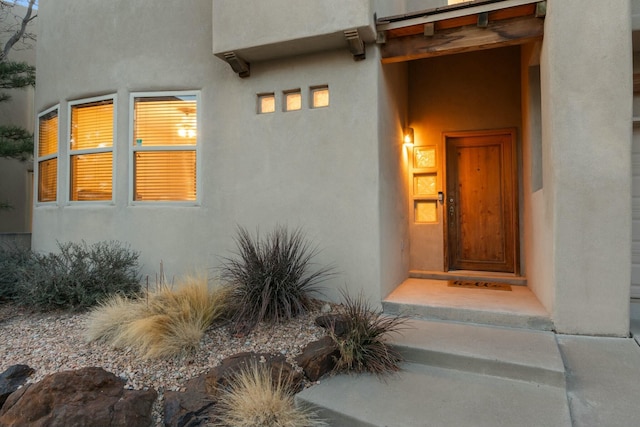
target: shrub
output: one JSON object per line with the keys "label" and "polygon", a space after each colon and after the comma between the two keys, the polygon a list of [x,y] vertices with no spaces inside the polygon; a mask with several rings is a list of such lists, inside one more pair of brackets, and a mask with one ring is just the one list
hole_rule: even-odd
{"label": "shrub", "polygon": [[296,407],[288,378],[282,378],[274,384],[270,370],[264,366],[255,362],[241,370],[231,378],[229,388],[221,396],[218,402],[220,413],[216,426],[244,427],[301,427],[322,426],[327,425],[322,421],[316,419],[313,412]]}
{"label": "shrub", "polygon": [[22,268],[18,282],[16,299],[19,303],[46,310],[60,309],[83,310],[95,305],[99,301],[112,294],[132,295],[140,291],[138,260],[140,254],[114,241],[97,243],[90,246],[85,243],[58,243],[59,252],[46,254],[32,253],[32,259],[27,268]]}
{"label": "shrub", "polygon": [[206,329],[219,319],[227,316],[229,296],[228,288],[219,287],[210,292],[206,278],[194,278],[188,277],[179,283],[175,290],[161,283],[155,291],[150,291],[138,298],[128,299],[117,295],[103,302],[90,313],[86,338],[91,341],[101,341],[116,347],[130,347],[135,349],[145,358],[168,357],[190,352],[197,349]]}
{"label": "shrub", "polygon": [[221,277],[232,285],[235,315],[234,320],[238,323],[246,323],[249,328],[262,321],[278,321],[290,319],[308,311],[314,304],[313,295],[319,293],[319,284],[333,275],[331,267],[321,267],[312,272],[312,259],[318,252],[316,248],[311,247],[300,228],[290,232],[284,226],[278,226],[263,239],[257,231],[255,237],[242,227],[238,228],[236,240],[237,250],[235,258],[223,258]]}
{"label": "shrub", "polygon": [[18,283],[22,273],[33,260],[33,255],[31,250],[22,248],[17,246],[0,247],[0,301],[6,301],[15,299],[17,295]]}
{"label": "shrub", "polygon": [[336,344],[340,352],[340,356],[336,363],[335,371],[342,371],[368,372],[378,374],[383,374],[399,370],[399,364],[401,360],[399,353],[389,346],[385,340],[385,336],[391,333],[396,333],[404,327],[407,318],[402,316],[394,317],[385,316],[379,311],[373,309],[361,293],[357,298],[350,297],[346,292],[342,292],[344,300],[344,315],[340,317],[345,321],[345,328],[340,334],[336,333],[335,325],[330,325],[329,334]]}

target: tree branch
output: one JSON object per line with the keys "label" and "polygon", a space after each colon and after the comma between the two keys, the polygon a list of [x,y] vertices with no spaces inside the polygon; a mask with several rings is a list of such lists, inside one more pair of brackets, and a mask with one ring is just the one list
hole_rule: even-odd
{"label": "tree branch", "polygon": [[23,37],[26,31],[26,28],[30,21],[34,19],[37,15],[32,16],[33,8],[36,0],[29,0],[27,12],[22,19],[20,27],[9,39],[6,43],[4,47],[2,52],[0,52],[0,62],[4,61],[12,47]]}

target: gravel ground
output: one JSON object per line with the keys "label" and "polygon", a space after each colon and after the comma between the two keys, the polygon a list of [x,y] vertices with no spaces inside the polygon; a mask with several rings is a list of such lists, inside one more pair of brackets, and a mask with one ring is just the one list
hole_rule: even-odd
{"label": "gravel ground", "polygon": [[0,307],[0,373],[15,364],[26,364],[36,370],[28,382],[37,382],[47,375],[56,372],[94,366],[101,367],[127,381],[126,388],[139,389],[152,387],[158,391],[159,397],[154,408],[157,426],[163,425],[161,412],[163,391],[167,390],[184,391],[184,382],[219,364],[222,359],[237,353],[247,351],[281,353],[295,366],[294,357],[299,354],[306,344],[323,336],[325,332],[314,324],[314,319],[320,314],[319,310],[282,324],[275,325],[260,325],[250,334],[241,338],[232,336],[226,327],[209,329],[201,342],[200,349],[194,354],[170,359],[143,360],[131,349],[113,349],[104,344],[86,342],[84,337],[87,314],[57,313],[38,313],[3,303]]}

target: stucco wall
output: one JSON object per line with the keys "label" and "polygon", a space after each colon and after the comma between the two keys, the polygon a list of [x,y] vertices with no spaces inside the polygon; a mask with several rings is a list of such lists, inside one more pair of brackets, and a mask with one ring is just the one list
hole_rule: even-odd
{"label": "stucco wall", "polygon": [[[508,128],[520,128],[521,123],[520,88],[520,67],[519,46],[439,57],[411,62],[409,66],[409,124],[415,131],[415,146],[437,145],[437,161],[439,166],[437,191],[446,191],[443,172],[444,158],[443,131],[465,131]],[[420,270],[443,271],[443,204],[438,204],[438,224],[411,224],[411,269]]]}
{"label": "stucco wall", "polygon": [[555,305],[555,293],[553,277],[552,238],[553,227],[549,205],[549,183],[544,180],[544,171],[548,165],[549,158],[543,158],[543,149],[541,117],[541,90],[539,56],[541,43],[535,43],[521,46],[522,96],[522,111],[523,119],[522,142],[523,149],[522,176],[523,185],[521,194],[522,206],[522,251],[526,266],[527,285],[534,293],[549,313],[553,313]]}
{"label": "stucco wall", "polygon": [[406,183],[408,160],[408,151],[403,145],[403,130],[408,118],[408,63],[384,65],[379,78],[380,91],[379,98],[379,160],[380,190],[380,261],[381,299],[390,293],[407,277],[409,269],[408,190]]}
{"label": "stucco wall", "polygon": [[[268,51],[275,50],[275,45],[298,39],[307,39],[303,48],[309,51],[315,48],[322,49],[328,39],[317,36],[337,34],[337,44],[345,40],[339,33],[345,30],[359,28],[368,40],[376,38],[373,26],[373,14],[370,9],[370,0],[326,0],[319,2],[315,0],[298,0],[294,2],[286,0],[271,0],[267,2],[260,0],[213,0],[213,52],[217,53],[257,47],[266,47]],[[248,53],[249,59],[258,58],[263,59],[265,48]],[[282,51],[274,55],[285,56],[288,52]],[[297,45],[288,47],[296,49]]]}
{"label": "stucco wall", "polygon": [[[549,2],[541,62],[544,180],[549,225],[552,231],[553,285],[556,295],[553,319],[559,332],[565,333],[627,335],[629,322],[630,244],[631,234],[630,178],[631,108],[631,51],[629,1],[566,0]],[[575,13],[579,9],[590,13]]]}
{"label": "stucco wall", "polygon": [[[327,297],[337,299],[339,288],[361,289],[376,302],[380,295],[379,181],[378,168],[379,149],[377,100],[379,67],[368,61],[354,62],[347,49],[275,61],[252,64],[251,78],[241,80],[224,62],[213,56],[211,48],[212,20],[212,0],[183,2],[150,0],[124,1],[42,0],[39,13],[44,23],[38,51],[38,75],[37,112],[59,103],[61,136],[68,133],[67,101],[100,94],[117,93],[116,167],[113,204],[67,204],[68,192],[66,186],[68,163],[66,146],[60,151],[60,187],[58,205],[36,207],[34,215],[34,249],[53,250],[56,240],[123,240],[142,252],[143,273],[154,274],[162,259],[168,276],[217,266],[220,257],[231,253],[236,224],[266,232],[276,224],[304,227],[312,242],[322,249],[316,262],[335,265],[338,276],[327,285]],[[202,126],[198,129],[201,146],[201,203],[198,207],[136,206],[129,205],[129,92],[136,91],[170,90],[175,89],[201,89]],[[330,90],[330,107],[312,110],[308,106],[308,87],[327,84]],[[303,95],[303,110],[284,113],[280,107],[282,90],[300,88]],[[274,114],[256,115],[256,93],[275,92],[279,104]]]}

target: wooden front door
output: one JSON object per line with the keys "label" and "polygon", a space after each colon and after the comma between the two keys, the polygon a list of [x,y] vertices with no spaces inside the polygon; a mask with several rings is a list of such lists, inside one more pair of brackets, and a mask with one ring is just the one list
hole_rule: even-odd
{"label": "wooden front door", "polygon": [[511,130],[470,133],[445,134],[447,188],[445,209],[447,261],[449,270],[471,270],[505,272],[517,272],[517,207],[514,146],[515,133]]}

